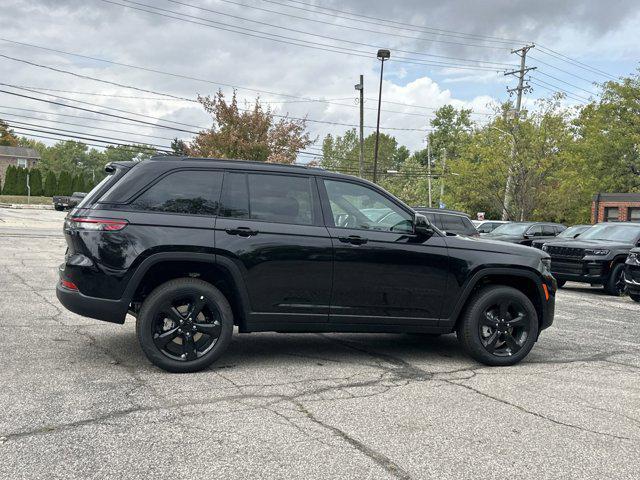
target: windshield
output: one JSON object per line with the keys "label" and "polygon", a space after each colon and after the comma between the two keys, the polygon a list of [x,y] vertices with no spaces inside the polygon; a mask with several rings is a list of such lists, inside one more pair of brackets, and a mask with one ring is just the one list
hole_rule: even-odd
{"label": "windshield", "polygon": [[581,239],[588,240],[605,240],[626,243],[633,243],[640,234],[640,225],[634,225],[632,226],[628,224],[619,225],[613,224],[604,224],[594,226],[580,236]]}
{"label": "windshield", "polygon": [[577,236],[578,235],[580,235],[585,231],[591,227],[587,226],[573,226],[566,229],[557,235],[558,237],[565,238],[573,238]]}
{"label": "windshield", "polygon": [[493,235],[520,235],[524,234],[527,229],[531,226],[531,224],[515,223],[510,223],[499,226],[490,233]]}

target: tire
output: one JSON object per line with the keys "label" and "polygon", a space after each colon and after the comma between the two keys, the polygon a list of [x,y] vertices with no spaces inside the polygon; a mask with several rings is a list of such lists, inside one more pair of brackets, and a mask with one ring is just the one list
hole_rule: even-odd
{"label": "tire", "polygon": [[626,285],[624,281],[624,270],[625,266],[624,263],[619,263],[614,265],[604,286],[605,292],[610,295],[615,296],[619,296],[623,295],[626,291]]}
{"label": "tire", "polygon": [[54,209],[57,211],[64,211],[64,207],[58,205],[54,205]]}
{"label": "tire", "polygon": [[566,280],[557,280],[557,287],[559,288],[563,288],[565,285],[566,284]]}
{"label": "tire", "polygon": [[461,318],[457,331],[458,338],[466,352],[473,358],[481,363],[492,366],[504,366],[513,365],[519,362],[528,355],[536,341],[538,332],[538,316],[534,306],[527,296],[517,289],[506,286],[489,286],[476,293],[469,302]]}
{"label": "tire", "polygon": [[640,302],[640,293],[629,293],[629,297],[634,301],[636,302]]}
{"label": "tire", "polygon": [[141,348],[151,363],[166,371],[177,373],[195,372],[206,368],[221,356],[228,347],[232,336],[234,322],[232,310],[226,298],[216,287],[205,281],[193,278],[181,278],[166,282],[155,289],[144,301],[137,317],[136,332]]}

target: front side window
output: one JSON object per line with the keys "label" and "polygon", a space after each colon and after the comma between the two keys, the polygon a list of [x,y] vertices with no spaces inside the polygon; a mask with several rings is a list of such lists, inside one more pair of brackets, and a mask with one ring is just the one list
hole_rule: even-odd
{"label": "front side window", "polygon": [[368,187],[348,182],[329,180],[324,180],[335,227],[405,233],[413,232],[412,215],[407,212],[381,194]]}
{"label": "front side window", "polygon": [[164,177],[145,191],[130,204],[130,208],[146,211],[200,215],[217,215],[222,179],[222,172],[212,171],[191,170],[174,172]]}
{"label": "front side window", "polygon": [[541,236],[542,234],[542,227],[539,225],[535,225],[537,226],[533,226],[527,230],[526,235],[533,236]]}
{"label": "front side window", "polygon": [[464,222],[463,217],[455,215],[441,215],[442,229],[449,232],[456,233],[466,233],[466,227]]}
{"label": "front side window", "polygon": [[542,235],[545,236],[555,236],[557,232],[553,225],[543,225],[542,228]]}

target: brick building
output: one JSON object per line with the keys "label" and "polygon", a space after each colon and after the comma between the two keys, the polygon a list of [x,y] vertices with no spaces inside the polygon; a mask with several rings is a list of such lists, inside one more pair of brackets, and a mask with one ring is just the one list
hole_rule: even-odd
{"label": "brick building", "polygon": [[33,168],[41,158],[33,148],[5,146],[0,146],[0,182],[3,186],[6,172],[9,165],[19,166],[25,168]]}
{"label": "brick building", "polygon": [[592,223],[611,221],[629,221],[640,222],[640,193],[599,193],[593,196],[591,212],[591,219]]}

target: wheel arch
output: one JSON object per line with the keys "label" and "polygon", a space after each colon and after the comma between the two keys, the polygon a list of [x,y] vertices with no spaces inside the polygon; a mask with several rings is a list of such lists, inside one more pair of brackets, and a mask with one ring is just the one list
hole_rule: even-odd
{"label": "wheel arch", "polygon": [[477,291],[488,285],[502,285],[512,287],[524,293],[532,302],[538,316],[539,327],[542,326],[545,314],[543,301],[544,293],[542,285],[543,281],[541,276],[536,272],[530,269],[509,267],[505,268],[487,268],[477,271],[467,283],[448,321],[453,330],[457,329],[463,313],[470,301]]}
{"label": "wheel arch", "polygon": [[193,252],[163,252],[154,254],[144,260],[134,272],[129,281],[123,297],[132,307],[135,312],[144,299],[154,288],[172,279],[188,277],[199,278],[212,284],[222,292],[230,303],[234,316],[234,323],[239,326],[241,332],[245,329],[249,308],[248,298],[243,278],[238,268],[231,259],[219,255]]}

